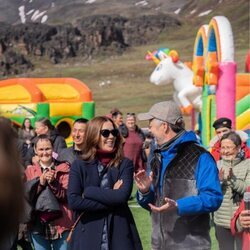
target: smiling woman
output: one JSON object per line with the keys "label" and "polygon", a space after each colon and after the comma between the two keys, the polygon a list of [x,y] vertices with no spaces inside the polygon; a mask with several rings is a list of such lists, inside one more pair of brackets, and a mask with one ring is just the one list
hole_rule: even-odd
{"label": "smiling woman", "polygon": [[37,157],[38,161],[32,165],[28,166],[25,172],[26,181],[25,186],[29,202],[34,205],[33,210],[35,215],[28,223],[31,236],[35,249],[47,249],[66,250],[67,248],[66,238],[72,225],[72,213],[69,209],[67,203],[66,194],[68,183],[69,166],[65,163],[59,163],[52,157],[53,151],[53,146],[52,141],[48,135],[42,134],[37,136],[34,145],[34,150]]}
{"label": "smiling woman", "polygon": [[[243,195],[247,188],[250,184],[250,159],[244,159],[240,153],[241,151],[241,141],[240,137],[237,133],[233,132],[228,133],[223,135],[220,140],[221,146],[220,151],[222,160],[218,161],[217,163],[219,170],[219,176],[223,193],[223,201],[221,206],[214,214],[215,230],[217,239],[221,250],[228,250],[241,249],[241,240],[239,237],[231,235],[230,226],[231,218],[233,217],[234,213],[238,207]],[[237,248],[233,248],[236,244]]]}
{"label": "smiling woman", "polygon": [[72,165],[70,172],[68,195],[68,199],[70,207],[78,216],[78,218],[71,239],[69,249],[73,250],[84,249],[109,249],[132,250],[141,250],[142,246],[131,211],[128,206],[128,201],[132,191],[133,181],[133,162],[123,157],[123,139],[111,118],[100,116],[88,121],[82,155],[83,160],[76,160]]}

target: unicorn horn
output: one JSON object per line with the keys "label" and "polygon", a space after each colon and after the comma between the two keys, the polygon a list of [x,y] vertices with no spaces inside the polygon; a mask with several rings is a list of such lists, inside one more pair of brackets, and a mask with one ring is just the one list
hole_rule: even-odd
{"label": "unicorn horn", "polygon": [[160,60],[155,57],[157,56],[152,55],[154,54],[149,51],[146,52],[151,56],[151,57],[155,64],[158,65],[160,62]]}

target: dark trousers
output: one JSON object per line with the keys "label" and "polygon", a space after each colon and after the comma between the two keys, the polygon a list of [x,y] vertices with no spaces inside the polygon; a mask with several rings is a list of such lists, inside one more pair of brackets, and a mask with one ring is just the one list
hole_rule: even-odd
{"label": "dark trousers", "polygon": [[217,241],[218,241],[219,247],[220,250],[241,250],[242,248],[242,242],[241,238],[237,237],[238,236],[234,237],[231,233],[231,230],[217,225],[215,225],[215,233]]}

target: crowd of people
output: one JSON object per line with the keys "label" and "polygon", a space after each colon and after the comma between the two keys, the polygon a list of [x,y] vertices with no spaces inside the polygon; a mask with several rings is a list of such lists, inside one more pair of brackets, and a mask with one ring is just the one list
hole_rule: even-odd
{"label": "crowd of people", "polygon": [[[18,246],[22,249],[49,250],[79,250],[83,249],[104,250],[136,250],[142,249],[142,243],[132,214],[128,205],[134,183],[137,188],[136,199],[139,205],[149,211],[152,219],[151,250],[211,249],[210,228],[211,220],[215,227],[215,234],[220,250],[229,250],[250,249],[250,197],[247,205],[243,198],[250,190],[250,152],[246,142],[247,135],[240,131],[233,131],[231,120],[225,117],[217,119],[213,124],[216,136],[211,140],[210,150],[204,147],[194,131],[187,131],[180,109],[173,101],[164,101],[153,105],[147,113],[127,113],[123,121],[123,113],[117,108],[111,110],[108,115],[97,116],[90,120],[83,118],[75,120],[72,130],[73,145],[69,147],[48,118],[41,118],[36,121],[33,129],[30,118],[24,118],[22,126],[17,132],[9,119],[0,116],[0,209],[0,221],[3,226],[0,230],[0,249],[13,250]],[[140,129],[136,120],[148,121],[148,129]]]}

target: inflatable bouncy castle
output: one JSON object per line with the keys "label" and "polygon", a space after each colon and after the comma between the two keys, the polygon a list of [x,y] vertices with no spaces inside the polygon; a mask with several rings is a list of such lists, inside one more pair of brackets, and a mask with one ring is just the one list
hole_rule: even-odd
{"label": "inflatable bouncy castle", "polygon": [[212,126],[213,122],[220,117],[227,117],[231,119],[233,128],[237,130],[242,130],[249,131],[250,127],[250,74],[236,74],[237,66],[234,57],[234,44],[232,30],[230,23],[226,17],[222,16],[215,16],[210,22],[208,26],[202,26],[197,34],[195,42],[193,60],[193,67],[194,77],[193,81],[196,86],[202,87],[202,105],[200,129],[202,133],[202,141],[205,146],[207,146],[214,135],[214,130]]}
{"label": "inflatable bouncy castle", "polygon": [[[197,129],[201,131],[201,138],[204,146],[208,146],[210,141],[214,135],[214,129],[212,125],[215,120],[221,117],[227,117],[231,119],[233,129],[238,130],[243,130],[249,134],[250,132],[250,73],[237,73],[237,66],[234,57],[234,44],[232,30],[230,23],[226,17],[222,16],[217,16],[212,19],[208,25],[202,25],[197,33],[194,46],[193,59],[191,69],[184,63],[181,62],[174,52],[167,49],[161,49],[151,52],[147,52],[146,60],[153,60],[157,65],[150,77],[150,81],[156,85],[173,83],[175,91],[173,98],[180,107],[184,114],[192,114],[192,130],[198,123]],[[250,69],[250,54],[247,55],[246,69]]]}
{"label": "inflatable bouncy castle", "polygon": [[92,93],[88,87],[82,82],[73,78],[17,78],[0,81],[0,115],[11,119],[15,126],[20,127],[26,117],[30,118],[33,126],[37,119],[44,117],[49,118],[54,126],[58,129],[59,133],[66,139],[67,144],[70,144],[72,140],[71,136],[71,132],[74,120],[82,117],[88,119],[94,118],[95,104],[92,99]]}

